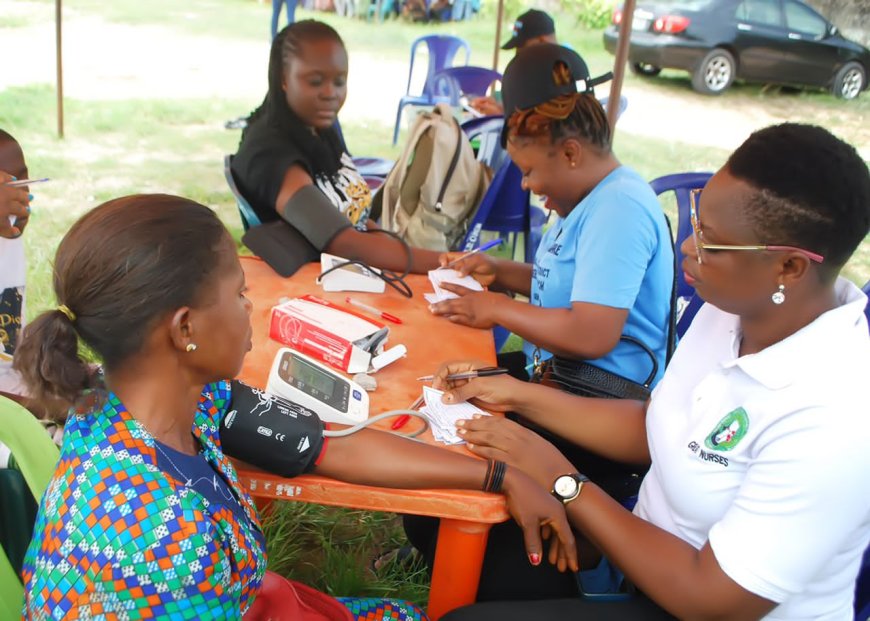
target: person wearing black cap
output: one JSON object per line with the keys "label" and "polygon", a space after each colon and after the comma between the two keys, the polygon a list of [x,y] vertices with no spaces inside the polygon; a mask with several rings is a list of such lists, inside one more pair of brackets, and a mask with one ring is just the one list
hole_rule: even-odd
{"label": "person wearing black cap", "polygon": [[[661,208],[648,183],[635,172],[619,163],[611,149],[611,133],[605,112],[593,92],[593,86],[609,79],[608,75],[592,79],[585,63],[574,51],[554,44],[540,44],[517,55],[505,69],[503,91],[507,115],[502,141],[523,176],[522,186],[545,198],[545,206],[559,215],[542,237],[533,265],[476,254],[457,262],[455,269],[473,276],[483,284],[527,297],[529,303],[491,291],[475,292],[452,284],[443,286],[460,297],[432,304],[431,311],[457,323],[485,329],[500,325],[523,338],[526,361],[535,364],[552,356],[589,363],[584,367],[640,383],[650,374],[651,360],[640,346],[622,337],[634,338],[651,351],[659,368],[652,381],[658,381],[665,366],[674,260],[670,234]],[[522,557],[518,531],[508,524],[492,528],[478,595],[479,599],[528,599],[575,596],[577,585],[548,566],[531,567]],[[594,470],[587,463],[596,459],[578,447],[571,457],[615,498],[623,499],[635,493],[644,469],[598,458]],[[409,539],[426,553],[425,543],[409,530]],[[448,253],[440,258],[442,266],[461,255]]]}
{"label": "person wearing black cap", "polygon": [[[557,43],[554,21],[550,15],[543,11],[535,9],[531,9],[518,17],[514,23],[512,37],[500,48],[504,50],[514,49],[518,52],[522,49],[542,43]],[[504,108],[494,97],[484,96],[475,98],[470,103],[471,107],[484,115],[504,115]]]}

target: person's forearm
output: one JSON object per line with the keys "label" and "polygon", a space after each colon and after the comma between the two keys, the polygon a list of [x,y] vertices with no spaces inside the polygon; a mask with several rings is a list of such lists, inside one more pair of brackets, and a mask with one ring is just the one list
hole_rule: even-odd
{"label": "person's forearm", "polygon": [[601,322],[592,318],[586,320],[576,308],[546,308],[521,301],[511,300],[495,306],[491,309],[493,321],[511,331],[530,343],[555,354],[574,359],[593,359],[601,357],[611,351],[618,341],[622,326],[613,321]]}
{"label": "person's forearm", "polygon": [[724,574],[708,546],[699,551],[683,540],[630,513],[596,486],[586,483],[576,500],[570,502],[566,507],[569,519],[612,563],[620,568],[628,579],[654,601],[679,618],[704,619],[758,619],[775,606],[771,603],[744,591]]}
{"label": "person's forearm", "polygon": [[494,284],[495,288],[509,291],[529,297],[531,289],[532,265],[505,259],[496,259],[495,262],[496,271]]}
{"label": "person's forearm", "polygon": [[383,487],[408,488],[482,489],[486,470],[486,462],[458,453],[375,430],[363,430],[350,436],[331,438],[321,462],[315,470],[318,474],[353,483]]}
{"label": "person's forearm", "polygon": [[[351,228],[347,228],[337,234],[333,240],[327,245],[326,252],[346,258],[360,260],[374,267],[391,270],[401,273],[407,268],[408,255],[405,247],[400,241],[388,235],[379,233],[364,233]],[[410,248],[411,256],[411,273],[425,273],[429,270],[439,268],[439,253],[432,251],[416,248]]]}
{"label": "person's forearm", "polygon": [[551,387],[531,383],[523,385],[510,404],[513,410],[525,418],[576,445],[608,458],[626,463],[649,463],[650,458],[645,424],[646,404],[636,401],[613,399],[598,399],[579,397]]}

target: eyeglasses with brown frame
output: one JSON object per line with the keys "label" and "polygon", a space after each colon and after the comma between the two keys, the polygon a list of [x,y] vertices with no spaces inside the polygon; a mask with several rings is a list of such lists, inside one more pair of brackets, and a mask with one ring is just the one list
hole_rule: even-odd
{"label": "eyeglasses with brown frame", "polygon": [[825,258],[821,255],[798,247],[778,245],[739,245],[709,244],[703,241],[698,216],[698,200],[702,190],[694,189],[689,192],[690,204],[690,219],[692,227],[693,239],[696,249],[698,263],[702,265],[702,250],[744,251],[792,251],[801,253],[811,260],[817,263],[822,263]]}

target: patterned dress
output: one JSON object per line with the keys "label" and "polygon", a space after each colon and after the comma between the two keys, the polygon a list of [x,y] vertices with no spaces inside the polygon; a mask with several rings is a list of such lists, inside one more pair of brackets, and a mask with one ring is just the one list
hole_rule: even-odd
{"label": "patterned dress", "polygon": [[[132,417],[114,393],[104,393],[101,407],[71,415],[66,426],[60,461],[40,505],[32,540],[22,568],[26,594],[24,619],[92,619],[97,620],[174,619],[239,619],[254,601],[267,566],[262,531],[252,499],[240,485],[234,467],[221,449],[218,428],[232,397],[229,381],[206,385],[199,402],[192,432],[202,448],[201,454],[229,486],[241,506],[240,518],[229,509],[210,502],[194,489],[164,473],[158,466],[154,437]],[[414,621],[426,617],[411,604],[382,599],[341,599],[355,619]]]}

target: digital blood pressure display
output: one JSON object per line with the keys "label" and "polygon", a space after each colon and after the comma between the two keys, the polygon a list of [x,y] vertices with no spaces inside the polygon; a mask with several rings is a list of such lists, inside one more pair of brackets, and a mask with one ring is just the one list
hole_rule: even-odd
{"label": "digital blood pressure display", "polygon": [[269,377],[267,391],[304,406],[314,411],[323,421],[347,424],[356,424],[368,418],[369,402],[368,395],[358,384],[310,358],[288,348],[283,348],[278,352]]}

